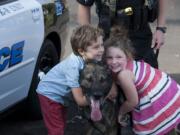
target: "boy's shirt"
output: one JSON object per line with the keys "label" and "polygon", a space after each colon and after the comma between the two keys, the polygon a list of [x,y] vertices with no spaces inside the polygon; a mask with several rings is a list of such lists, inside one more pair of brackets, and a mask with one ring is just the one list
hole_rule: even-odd
{"label": "boy's shirt", "polygon": [[71,90],[71,88],[75,88],[80,87],[79,80],[79,74],[80,70],[82,70],[84,66],[84,62],[82,58],[80,56],[76,56],[76,55],[72,53],[71,55],[61,62],[54,67],[44,76],[40,82],[36,91],[38,93],[47,97],[54,101],[55,101],[64,105],[68,105],[68,98],[70,94]]}

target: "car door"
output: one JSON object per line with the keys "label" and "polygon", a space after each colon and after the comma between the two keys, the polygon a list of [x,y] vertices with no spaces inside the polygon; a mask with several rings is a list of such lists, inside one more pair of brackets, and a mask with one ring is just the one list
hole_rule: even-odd
{"label": "car door", "polygon": [[25,98],[28,94],[28,92],[33,74],[34,69],[38,54],[43,41],[44,35],[44,21],[42,9],[41,5],[35,0],[1,0],[0,3],[0,112],[13,105]]}

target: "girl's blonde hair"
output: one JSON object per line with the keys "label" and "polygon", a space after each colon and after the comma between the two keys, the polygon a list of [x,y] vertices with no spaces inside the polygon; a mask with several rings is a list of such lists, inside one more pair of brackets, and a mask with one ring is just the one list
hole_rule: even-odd
{"label": "girl's blonde hair", "polygon": [[[127,29],[126,29],[122,26],[114,26],[111,30],[111,31],[109,39],[106,40],[104,44],[105,48],[106,51],[108,49],[110,47],[115,47],[120,49],[126,54],[127,58],[132,59],[134,58],[134,54],[135,52],[133,46],[132,48],[132,44],[129,38],[128,37],[128,33]],[[106,52],[105,50],[105,54]]]}

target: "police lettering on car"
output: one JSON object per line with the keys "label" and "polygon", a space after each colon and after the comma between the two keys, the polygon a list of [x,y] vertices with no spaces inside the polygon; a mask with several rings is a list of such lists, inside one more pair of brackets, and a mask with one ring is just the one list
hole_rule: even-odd
{"label": "police lettering on car", "polygon": [[1,8],[0,11],[0,15],[3,16],[7,14],[10,14],[11,13],[9,9],[5,8]]}
{"label": "police lettering on car", "polygon": [[13,14],[13,13],[23,9],[24,8],[22,4],[17,2],[17,4],[15,1],[15,3],[5,6],[1,7],[0,5],[0,17],[3,16],[10,15],[8,14]]}
{"label": "police lettering on car", "polygon": [[11,48],[7,47],[4,47],[0,49],[0,72],[4,70],[7,66],[10,67],[11,67],[19,63],[23,60],[23,49],[25,41],[21,41],[17,43],[16,43],[11,46]]}
{"label": "police lettering on car", "polygon": [[32,14],[32,18],[34,21],[35,22],[39,20],[40,18],[40,9],[38,8],[33,8],[35,9],[31,9]]}

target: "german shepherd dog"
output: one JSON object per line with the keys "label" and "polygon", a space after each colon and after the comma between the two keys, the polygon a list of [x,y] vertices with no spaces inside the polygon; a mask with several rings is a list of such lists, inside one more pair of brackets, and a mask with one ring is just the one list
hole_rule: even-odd
{"label": "german shepherd dog", "polygon": [[117,106],[116,102],[114,102],[106,98],[105,98],[109,92],[112,86],[112,78],[111,73],[108,69],[103,63],[91,61],[86,63],[84,69],[81,71],[80,76],[80,84],[83,90],[83,92],[86,96],[88,100],[90,106],[82,108],[84,117],[88,121],[86,125],[85,126],[85,135],[117,135]]}

